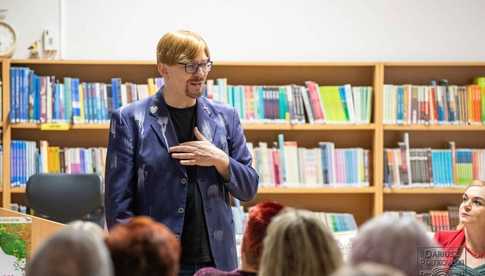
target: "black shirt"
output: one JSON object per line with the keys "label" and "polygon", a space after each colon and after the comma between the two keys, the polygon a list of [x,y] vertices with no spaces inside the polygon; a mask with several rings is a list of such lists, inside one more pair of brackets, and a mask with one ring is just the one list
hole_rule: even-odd
{"label": "black shirt", "polygon": [[[194,263],[211,262],[212,260],[209,246],[208,235],[203,209],[201,193],[196,181],[197,177],[197,166],[185,166],[188,176],[187,193],[183,231],[181,239],[182,251],[182,256],[181,261],[184,263]],[[167,105],[177,136],[179,143],[196,140],[195,138],[194,129],[196,125],[196,105],[186,108],[175,108]]]}

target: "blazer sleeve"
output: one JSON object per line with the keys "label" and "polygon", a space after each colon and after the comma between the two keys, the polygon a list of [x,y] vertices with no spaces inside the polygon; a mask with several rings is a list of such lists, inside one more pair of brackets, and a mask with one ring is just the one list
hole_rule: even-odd
{"label": "blazer sleeve", "polygon": [[241,125],[240,121],[235,109],[232,109],[232,118],[231,127],[229,130],[229,137],[228,144],[230,165],[229,180],[225,184],[231,195],[240,200],[247,201],[253,199],[256,194],[258,187],[259,177],[255,169],[251,166],[252,160],[251,154],[247,148],[246,141]]}
{"label": "blazer sleeve", "polygon": [[134,146],[134,132],[129,126],[120,109],[112,113],[110,126],[109,141],[108,145],[105,178],[105,198],[106,218],[108,229],[116,224],[127,220],[134,215],[133,205],[136,187],[136,183]]}

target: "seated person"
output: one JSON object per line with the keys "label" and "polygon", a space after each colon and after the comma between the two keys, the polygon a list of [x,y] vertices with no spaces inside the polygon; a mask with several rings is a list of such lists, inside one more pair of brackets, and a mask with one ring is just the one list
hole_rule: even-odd
{"label": "seated person", "polygon": [[343,261],[341,252],[331,232],[317,215],[309,211],[303,210],[290,209],[284,211],[273,219],[268,228],[268,231],[264,241],[264,248],[258,275],[263,276],[323,276],[330,275],[340,267]]}
{"label": "seated person", "polygon": [[250,208],[241,247],[241,255],[242,265],[241,269],[230,272],[225,272],[212,268],[204,268],[198,271],[194,276],[223,276],[256,275],[259,268],[260,260],[263,249],[263,241],[266,234],[266,230],[272,219],[275,216],[283,209],[283,206],[277,203],[269,202],[263,202],[265,203],[260,203]]}
{"label": "seated person", "polygon": [[480,181],[476,181],[464,191],[462,203],[459,208],[459,216],[460,224],[457,231],[440,231],[435,234],[435,238],[440,245],[444,248],[447,258],[447,269],[449,269],[449,275],[485,275],[485,183]]}
{"label": "seated person", "polygon": [[388,212],[365,223],[360,229],[357,235],[353,240],[350,255],[350,262],[353,266],[365,262],[371,262],[390,266],[404,272],[407,276],[420,275],[419,271],[424,269],[428,270],[433,268],[421,266],[418,258],[425,257],[421,255],[421,249],[440,250],[438,245],[429,237],[423,225],[413,218],[398,218]]}
{"label": "seated person", "polygon": [[116,276],[131,276],[135,275],[152,276],[176,276],[179,270],[179,262],[181,250],[179,242],[171,231],[166,227],[148,217],[135,217],[125,224],[118,224],[110,230],[110,232],[105,241],[110,252],[113,263]]}
{"label": "seated person", "polygon": [[110,255],[103,241],[102,235],[103,231],[100,227],[92,223],[82,222],[74,222],[60,230],[42,244],[27,265],[26,276],[83,276],[87,275],[98,276],[109,276],[113,275],[113,270]]}

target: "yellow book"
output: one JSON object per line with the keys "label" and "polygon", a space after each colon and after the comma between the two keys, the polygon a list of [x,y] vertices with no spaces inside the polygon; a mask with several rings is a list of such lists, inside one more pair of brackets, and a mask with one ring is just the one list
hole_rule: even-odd
{"label": "yellow book", "polygon": [[325,110],[326,120],[327,123],[343,123],[347,122],[345,112],[342,103],[339,90],[339,86],[320,86],[319,91],[321,96],[323,109]]}
{"label": "yellow book", "polygon": [[154,79],[152,78],[148,78],[148,91],[150,96],[154,95],[156,92],[156,85],[155,87]]}
{"label": "yellow book", "polygon": [[59,147],[48,147],[48,172],[51,173],[60,173],[60,161],[59,157],[60,149]]}

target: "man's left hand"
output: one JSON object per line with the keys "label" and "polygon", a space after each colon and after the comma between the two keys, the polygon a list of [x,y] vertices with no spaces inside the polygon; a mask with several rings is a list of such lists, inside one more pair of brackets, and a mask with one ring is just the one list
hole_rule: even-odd
{"label": "man's left hand", "polygon": [[169,151],[171,154],[172,158],[178,159],[182,165],[191,166],[215,166],[216,170],[226,179],[229,177],[229,159],[228,155],[205,138],[196,126],[194,132],[197,141],[189,141],[170,148]]}

